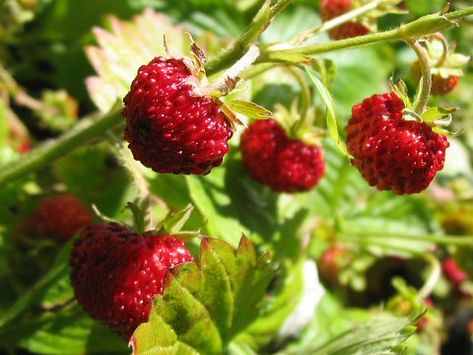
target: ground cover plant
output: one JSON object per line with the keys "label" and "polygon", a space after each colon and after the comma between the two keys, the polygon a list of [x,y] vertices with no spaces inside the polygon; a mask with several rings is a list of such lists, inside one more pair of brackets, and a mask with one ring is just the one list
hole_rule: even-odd
{"label": "ground cover plant", "polygon": [[0,3],[0,353],[13,354],[468,354],[472,353],[473,298],[473,175],[472,72],[473,8],[469,1],[413,0],[184,0],[96,1],[51,0],[5,0]]}

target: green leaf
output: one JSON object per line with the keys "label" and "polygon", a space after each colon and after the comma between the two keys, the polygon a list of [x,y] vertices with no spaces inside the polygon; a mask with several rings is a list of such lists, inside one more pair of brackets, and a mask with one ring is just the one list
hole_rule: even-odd
{"label": "green leaf", "polygon": [[354,327],[334,338],[329,340],[326,344],[316,348],[309,348],[304,350],[308,353],[316,355],[343,355],[362,354],[379,355],[400,354],[404,353],[406,347],[403,343],[416,331],[415,323],[424,314],[420,313],[405,318],[387,317],[379,317],[371,320],[365,324]]}
{"label": "green leaf", "polygon": [[[171,234],[175,234],[181,231],[181,230],[189,219],[193,211],[193,206],[189,204],[188,206],[181,210],[171,214],[166,217],[160,224],[167,232]],[[159,225],[158,228],[159,230]]]}
{"label": "green leaf", "polygon": [[149,321],[139,326],[131,339],[135,354],[221,354],[234,336],[250,324],[258,315],[258,304],[262,298],[272,275],[268,258],[264,255],[258,258],[254,246],[247,238],[243,236],[237,250],[224,241],[208,238],[202,239],[199,264],[189,263],[179,268],[174,275],[168,276],[165,294],[154,299]]}
{"label": "green leaf", "polygon": [[122,100],[128,90],[133,79],[136,75],[138,68],[142,65],[147,63],[156,56],[167,56],[166,50],[163,41],[164,36],[173,40],[168,42],[168,46],[171,52],[175,52],[180,54],[185,53],[187,42],[184,29],[179,26],[175,26],[167,16],[156,13],[152,9],[148,9],[140,15],[135,17],[132,21],[122,21],[113,16],[109,18],[112,29],[111,33],[97,26],[93,31],[99,46],[89,46],[85,48],[86,53],[89,60],[97,73],[97,76],[87,78],[86,82],[89,93],[96,106],[103,112],[107,112],[117,100]]}
{"label": "green leaf", "polygon": [[241,100],[232,100],[225,103],[232,111],[239,113],[251,119],[266,119],[271,118],[272,114],[269,110],[255,103]]}
{"label": "green leaf", "polygon": [[345,155],[349,157],[350,156],[348,152],[345,144],[342,140],[339,134],[337,121],[337,117],[333,100],[329,92],[322,82],[319,78],[319,74],[310,68],[306,67],[306,71],[315,86],[321,97],[327,109],[327,127],[331,137],[335,141],[337,146],[341,152]]}

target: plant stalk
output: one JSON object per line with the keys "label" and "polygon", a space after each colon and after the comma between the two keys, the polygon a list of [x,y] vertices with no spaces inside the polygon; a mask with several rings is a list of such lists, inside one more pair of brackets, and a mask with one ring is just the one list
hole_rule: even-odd
{"label": "plant stalk", "polygon": [[45,143],[11,164],[2,168],[0,172],[0,185],[5,184],[18,178],[24,177],[28,174],[38,170],[63,156],[64,156],[93,139],[103,134],[108,130],[119,126],[124,120],[121,114],[122,108],[120,105],[103,117],[99,119],[91,117],[81,120],[74,128],[57,139],[53,141]]}
{"label": "plant stalk", "polygon": [[406,41],[409,45],[415,52],[418,57],[421,68],[422,74],[419,91],[418,98],[414,105],[414,109],[416,113],[420,116],[423,114],[427,107],[432,87],[432,83],[431,62],[429,56],[427,52],[417,40]]}
{"label": "plant stalk", "polygon": [[345,49],[356,48],[368,45],[380,43],[420,38],[456,25],[453,20],[473,15],[473,6],[468,8],[443,15],[437,14],[424,16],[412,22],[403,25],[396,29],[347,39],[312,45],[297,47],[286,49],[279,49],[263,48],[259,62],[267,62],[282,61],[277,58],[301,55],[312,55],[325,53]]}

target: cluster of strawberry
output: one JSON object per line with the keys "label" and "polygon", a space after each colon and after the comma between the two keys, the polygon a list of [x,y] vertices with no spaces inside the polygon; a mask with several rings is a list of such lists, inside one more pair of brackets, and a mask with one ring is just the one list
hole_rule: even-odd
{"label": "cluster of strawberry", "polygon": [[[147,320],[153,296],[163,293],[166,276],[171,269],[181,264],[195,260],[182,241],[170,235],[138,234],[124,226],[113,223],[93,225],[90,213],[74,196],[63,195],[44,202],[32,218],[38,234],[49,234],[65,240],[82,230],[81,236],[75,241],[71,259],[71,278],[77,300],[92,316],[103,322],[125,339],[129,339],[138,325]],[[124,100],[125,136],[134,157],[158,173],[191,174],[205,175],[221,164],[229,149],[228,142],[234,133],[234,124],[223,111],[221,101],[199,90],[199,79],[185,59],[158,57],[140,68]],[[346,128],[348,152],[352,155],[352,164],[358,168],[370,185],[399,194],[417,193],[427,188],[438,171],[443,169],[448,139],[421,120],[406,120],[405,115],[406,103],[396,92],[373,96],[353,107],[352,116]],[[312,190],[323,177],[325,170],[322,148],[312,140],[308,141],[293,133],[277,120],[263,119],[251,123],[241,137],[242,161],[252,178],[278,192],[300,192]],[[352,0],[325,0],[321,2],[323,19],[331,19],[352,9]],[[331,30],[331,36],[337,39],[366,34],[370,30],[360,22],[352,21]],[[444,93],[453,88],[458,80],[452,77],[445,82],[434,78],[434,85],[442,86],[435,93]],[[340,251],[326,255],[325,265],[336,259]],[[335,265],[324,270],[329,274],[337,273]],[[46,216],[62,216],[54,220]]]}

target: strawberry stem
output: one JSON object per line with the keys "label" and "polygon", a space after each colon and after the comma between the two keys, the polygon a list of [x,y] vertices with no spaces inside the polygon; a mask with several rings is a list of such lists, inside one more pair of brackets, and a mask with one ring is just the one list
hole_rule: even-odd
{"label": "strawberry stem", "polygon": [[274,4],[271,5],[271,1],[266,0],[245,31],[237,38],[233,44],[207,63],[206,68],[207,75],[211,75],[220,71],[232,65],[236,59],[240,56],[242,52],[246,52],[250,46],[256,42],[261,34],[263,33],[270,24],[276,15],[284,9],[292,0],[279,0]]}
{"label": "strawberry stem", "polygon": [[0,171],[0,184],[4,184],[38,170],[46,166],[59,158],[68,154],[89,142],[93,139],[104,134],[107,130],[115,128],[124,123],[121,113],[122,109],[122,105],[118,105],[103,117],[98,120],[96,116],[83,119],[72,129],[54,141],[47,142],[24,156],[19,160],[10,165],[5,166]]}
{"label": "strawberry stem", "polygon": [[419,89],[418,98],[414,105],[414,109],[416,113],[420,116],[423,114],[427,107],[432,87],[432,83],[431,62],[429,56],[427,52],[421,44],[416,40],[408,40],[407,42],[415,52],[418,57],[421,68],[422,76]]}
{"label": "strawberry stem", "polygon": [[443,51],[442,55],[438,61],[438,62],[433,65],[439,67],[443,66],[446,62],[448,57],[449,51],[449,45],[444,35],[440,33],[436,33],[432,35],[432,37],[442,43]]}
{"label": "strawberry stem", "polygon": [[[312,55],[325,53],[340,50],[360,47],[373,44],[394,41],[398,41],[415,38],[421,38],[427,35],[455,26],[455,23],[451,21],[473,15],[473,6],[468,8],[442,15],[436,14],[424,16],[412,22],[406,24],[396,29],[342,40],[285,49],[270,49],[272,48],[263,49],[259,62],[272,62],[279,61],[271,58],[289,58],[304,55]],[[287,60],[278,60],[280,61],[287,62]]]}
{"label": "strawberry stem", "polygon": [[418,293],[418,298],[421,300],[426,298],[432,293],[435,288],[440,277],[442,272],[440,263],[436,257],[429,253],[425,253],[423,256],[424,259],[430,266],[429,274],[426,281]]}

